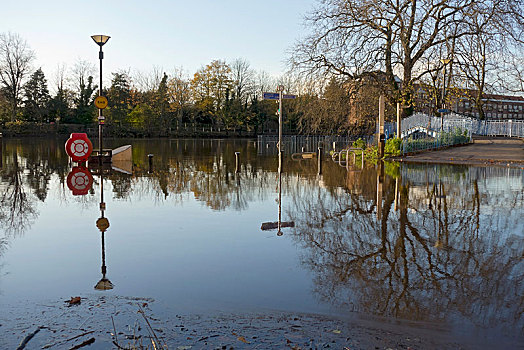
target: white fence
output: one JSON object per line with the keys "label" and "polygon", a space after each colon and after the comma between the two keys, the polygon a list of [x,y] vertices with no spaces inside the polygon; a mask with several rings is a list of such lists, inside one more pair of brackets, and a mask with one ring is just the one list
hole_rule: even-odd
{"label": "white fence", "polygon": [[[444,118],[426,115],[427,114],[416,114],[402,120],[401,129],[402,137],[407,136],[412,129],[423,127],[429,130],[451,132],[460,129],[467,132],[470,135],[497,136],[514,137],[524,137],[524,121],[514,121],[510,120],[504,121],[479,120],[462,116],[454,113],[443,116]],[[391,135],[396,132],[396,123],[386,123],[385,129]],[[445,125],[442,126],[442,119]]]}

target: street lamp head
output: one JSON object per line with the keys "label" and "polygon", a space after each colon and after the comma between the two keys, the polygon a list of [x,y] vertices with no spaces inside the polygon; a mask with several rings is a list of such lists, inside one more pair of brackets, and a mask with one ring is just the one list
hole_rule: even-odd
{"label": "street lamp head", "polygon": [[95,42],[96,43],[101,47],[102,46],[109,40],[110,36],[104,35],[92,35],[91,37]]}

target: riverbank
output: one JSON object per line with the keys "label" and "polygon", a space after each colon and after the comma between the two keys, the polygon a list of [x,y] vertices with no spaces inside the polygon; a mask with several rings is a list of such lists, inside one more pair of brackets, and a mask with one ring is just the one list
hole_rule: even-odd
{"label": "riverbank", "polygon": [[490,339],[483,336],[478,337],[452,334],[451,330],[437,324],[381,320],[352,316],[348,318],[274,311],[242,312],[222,312],[214,311],[194,313],[177,313],[148,298],[134,298],[98,294],[82,296],[80,304],[71,305],[63,300],[48,301],[35,303],[23,303],[4,308],[0,317],[0,348],[13,349],[26,340],[28,349],[67,349],[84,344],[90,349],[124,348],[129,349],[152,348],[152,340],[158,345],[173,349],[317,349],[331,348],[338,349],[490,349],[519,347],[515,339]]}
{"label": "riverbank", "polygon": [[[111,124],[105,124],[103,131],[105,137],[126,138],[157,138],[161,137],[178,138],[237,138],[256,137],[257,132],[254,128],[238,127],[230,127],[216,126],[208,124],[198,124],[185,124],[177,127],[160,129],[156,128],[136,128]],[[5,137],[19,138],[22,137],[48,137],[68,135],[72,133],[86,133],[89,137],[94,138],[98,137],[98,126],[93,124],[86,125],[80,124],[50,124],[26,122],[19,121],[6,124],[0,128],[0,133]]]}
{"label": "riverbank", "polygon": [[479,165],[492,166],[504,166],[509,167],[524,168],[524,141],[520,139],[497,138],[487,137],[475,137],[473,143],[464,146],[448,148],[443,150],[433,150],[403,157],[396,158],[397,161],[405,162],[451,164]]}

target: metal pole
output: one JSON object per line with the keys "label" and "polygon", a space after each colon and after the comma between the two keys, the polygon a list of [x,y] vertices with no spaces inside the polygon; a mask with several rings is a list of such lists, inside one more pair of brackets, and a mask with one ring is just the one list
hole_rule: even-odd
{"label": "metal pole", "polygon": [[283,232],[281,230],[282,226],[281,215],[282,191],[282,178],[281,180],[282,175],[283,174],[279,173],[278,188],[279,192],[278,197],[278,223],[277,230],[278,228],[277,235],[278,236],[282,236],[283,234]]}
{"label": "metal pole", "polygon": [[279,146],[278,150],[281,151],[282,151],[282,112],[283,114],[282,107],[282,90],[279,86]]}
{"label": "metal pole", "polygon": [[[99,164],[100,168],[102,166],[103,144],[102,135],[103,135],[102,131],[104,122],[102,114],[102,109],[99,108],[99,114],[98,118],[99,126]],[[100,75],[99,96],[102,96],[102,65],[103,55],[102,46],[100,46],[99,56],[100,64]]]}
{"label": "metal pole", "polygon": [[[443,63],[443,79],[442,98],[442,104],[441,102],[442,107],[441,107],[443,111],[445,107],[445,92],[446,74],[446,65],[447,64]],[[443,126],[444,118],[444,113],[442,110],[441,114],[441,132],[445,131],[444,130]]]}

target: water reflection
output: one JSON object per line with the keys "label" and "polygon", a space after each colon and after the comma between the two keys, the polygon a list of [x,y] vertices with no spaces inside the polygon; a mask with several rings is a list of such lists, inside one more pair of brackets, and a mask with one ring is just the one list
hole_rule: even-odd
{"label": "water reflection", "polygon": [[[31,226],[38,215],[35,205],[36,200],[44,201],[47,194],[46,186],[42,184],[41,177],[36,175],[39,171],[34,164],[30,164],[28,160],[20,159],[16,151],[12,151],[5,157],[7,158],[1,172],[0,197],[0,222],[6,237],[11,236],[16,236],[23,233]],[[48,176],[47,172],[43,172],[42,178]],[[29,188],[34,189],[33,193],[29,192]]]}
{"label": "water reflection", "polygon": [[278,175],[277,188],[278,196],[277,200],[278,206],[278,218],[277,222],[264,222],[261,226],[261,230],[270,230],[277,229],[277,236],[283,236],[282,228],[290,227],[294,227],[295,225],[293,221],[285,222],[282,221],[282,184],[283,162],[283,152],[279,152],[278,159],[279,164],[278,171]]}
{"label": "water reflection", "polygon": [[[486,327],[495,325],[523,328],[524,290],[524,240],[521,219],[524,212],[523,174],[520,169],[400,165],[388,163],[347,170],[327,158],[321,165],[312,160],[294,162],[287,156],[281,163],[286,172],[279,171],[278,157],[258,155],[252,142],[208,140],[133,140],[133,174],[105,173],[95,177],[100,189],[99,196],[92,187],[84,196],[73,197],[67,189],[66,180],[69,169],[62,142],[50,140],[11,140],[4,143],[3,167],[0,171],[0,255],[5,254],[7,245],[25,232],[27,239],[17,241],[18,270],[1,279],[10,281],[1,287],[15,295],[20,281],[29,285],[35,277],[30,268],[43,266],[48,271],[55,271],[58,265],[66,274],[68,267],[63,261],[79,261],[69,279],[85,277],[99,259],[98,250],[76,257],[67,252],[78,251],[79,242],[95,246],[83,236],[67,239],[71,233],[53,224],[36,227],[36,223],[56,221],[54,214],[61,208],[68,213],[59,226],[81,226],[78,217],[95,217],[101,240],[101,276],[93,276],[86,289],[101,277],[95,288],[105,290],[114,287],[107,275],[105,235],[109,227],[105,202],[109,202],[113,222],[126,233],[126,238],[111,235],[112,241],[120,239],[132,253],[111,250],[112,272],[121,276],[118,266],[126,266],[147,283],[133,283],[121,277],[118,283],[118,293],[141,294],[167,293],[170,300],[188,300],[186,295],[197,295],[203,299],[228,300],[230,294],[247,286],[258,286],[240,296],[247,306],[259,306],[263,298],[257,292],[263,288],[267,302],[294,303],[299,311],[310,311],[314,302],[310,294],[311,274],[319,306],[334,305],[337,310],[354,311],[417,320],[461,322]],[[30,242],[53,236],[63,255],[50,258],[38,244],[31,251],[31,259],[27,259],[25,249]],[[287,233],[279,240],[266,240],[259,232],[261,217],[268,217],[277,233]],[[134,259],[146,249],[156,249],[149,262],[138,262]],[[152,173],[148,172],[148,154],[154,154],[155,165]],[[161,283],[165,288],[153,290],[138,289]],[[120,140],[108,140],[108,148],[126,143]],[[287,232],[282,217],[297,226]],[[240,152],[241,165],[236,173],[235,152]],[[147,213],[147,226],[141,222],[142,213]],[[142,229],[151,229],[151,235],[143,237]],[[293,271],[298,258],[304,263]],[[126,221],[130,211],[137,217]],[[150,274],[151,268],[159,271],[158,276]],[[279,195],[275,206],[275,183]],[[239,228],[231,231],[231,221]]]}
{"label": "water reflection", "polygon": [[100,211],[100,218],[98,218],[96,222],[96,226],[101,233],[101,246],[102,250],[101,252],[102,264],[101,269],[102,277],[97,283],[94,287],[97,290],[110,290],[114,287],[112,283],[106,276],[107,270],[105,258],[105,234],[106,230],[110,227],[109,220],[104,215],[106,208],[106,204],[104,201],[104,180],[103,171],[100,171],[100,201],[99,205]]}
{"label": "water reflection", "polygon": [[[390,164],[386,172],[393,176],[383,176],[384,166],[380,165],[361,174],[348,172],[344,191],[326,192],[316,189],[308,196],[294,202],[292,217],[298,222],[294,239],[307,251],[303,263],[315,273],[315,291],[323,300],[348,310],[415,320],[444,320],[493,327],[514,326],[522,331],[524,324],[524,240],[520,220],[522,216],[523,194],[520,184],[522,173],[516,171],[504,188],[498,191],[480,187],[480,183],[489,184],[489,177],[482,176],[482,171],[474,168],[439,167],[434,169],[408,167],[404,170]],[[504,197],[504,208],[496,209]],[[376,179],[374,185],[369,179]]]}

